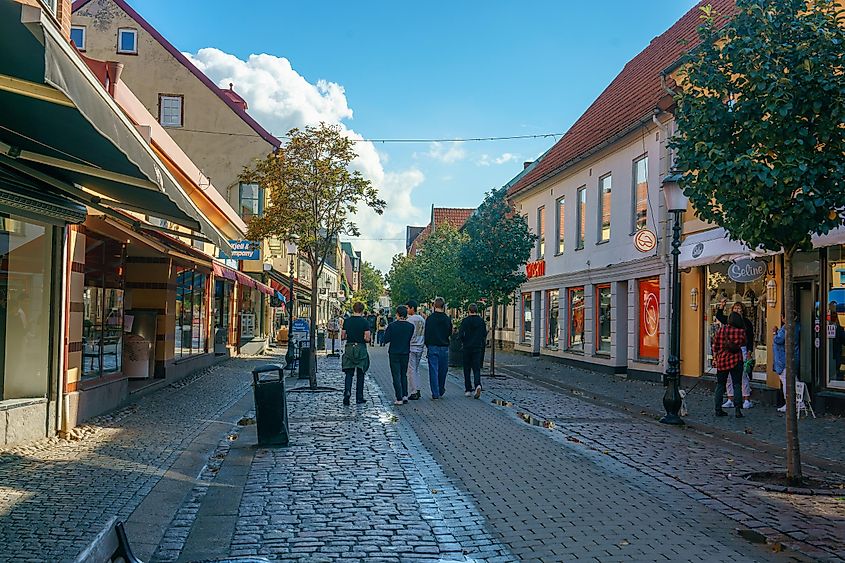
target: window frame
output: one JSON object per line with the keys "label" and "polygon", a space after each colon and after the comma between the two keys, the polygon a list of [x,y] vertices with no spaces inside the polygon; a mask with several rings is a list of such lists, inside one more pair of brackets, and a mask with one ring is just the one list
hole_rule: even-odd
{"label": "window frame", "polygon": [[556,214],[557,250],[556,255],[560,255],[564,253],[565,249],[565,211],[566,207],[565,202],[565,195],[557,198],[555,206],[556,208]]}
{"label": "window frame", "polygon": [[[135,28],[118,28],[117,33],[117,44],[116,53],[126,55],[138,55],[138,30]],[[123,33],[131,33],[134,38],[134,50],[126,50],[122,48],[122,37]]]}
{"label": "window frame", "polygon": [[[238,203],[238,214],[242,219],[246,220],[252,217],[262,217],[265,209],[265,193],[264,189],[260,184],[239,182]],[[243,212],[243,188],[246,186],[255,186],[258,191],[256,198],[249,198],[257,200],[258,207],[258,212],[246,216]]]}
{"label": "window frame", "polygon": [[587,188],[585,184],[576,190],[576,245],[575,250],[581,250],[585,247],[586,237],[586,194]]}
{"label": "window frame", "polygon": [[[533,312],[533,292],[523,292],[520,297],[520,301],[522,314],[521,319],[521,336],[520,341],[524,344],[529,342],[527,337],[533,338],[534,323]],[[529,331],[526,331],[526,301],[528,301],[528,311],[531,317],[529,321],[531,327]]]}
{"label": "window frame", "polygon": [[[161,126],[167,128],[180,128],[184,127],[184,95],[182,94],[158,93],[158,121]],[[179,100],[179,125],[164,122],[164,104],[165,100]]]}
{"label": "window frame", "polygon": [[584,319],[582,319],[582,327],[580,348],[574,345],[573,336],[573,324],[574,310],[572,306],[573,298],[573,294],[579,291],[581,292],[582,305],[581,303],[582,315],[585,315],[585,285],[569,287],[566,289],[567,307],[567,326],[566,335],[567,339],[566,346],[566,351],[571,353],[582,354],[586,351],[585,345],[586,329]]}
{"label": "window frame", "polygon": [[[601,328],[602,315],[601,314],[601,301],[600,296],[602,290],[607,290],[612,300],[611,283],[603,283],[595,285],[594,298],[595,331],[594,348],[595,356],[609,356],[611,353],[611,349],[603,350],[601,348],[602,339]],[[612,338],[612,316],[611,318],[611,340]],[[609,309],[612,313],[612,306],[609,305]]]}
{"label": "window frame", "polygon": [[611,181],[607,193],[611,201],[612,199],[612,174],[610,172],[598,178],[598,203],[597,240],[596,244],[601,244],[610,242],[611,238],[611,227],[612,219],[610,215],[612,212],[612,201],[608,202],[608,212],[607,238],[604,237],[604,203],[605,193],[603,183],[606,179]]}
{"label": "window frame", "polygon": [[[648,160],[648,151],[632,160],[632,176],[631,191],[632,197],[631,202],[631,235],[641,230],[648,227],[649,209],[649,193],[648,170],[649,165]],[[645,161],[645,182],[646,186],[645,197],[645,220],[642,226],[638,226],[637,215],[638,202],[637,193],[638,182],[637,181],[637,173],[638,163]]]}
{"label": "window frame", "polygon": [[545,255],[545,229],[546,225],[545,218],[545,205],[544,205],[537,208],[537,221],[536,228],[538,236],[536,248],[537,254],[537,260],[543,260]]}
{"label": "window frame", "polygon": [[[560,290],[557,288],[551,288],[544,291],[545,313],[544,318],[546,326],[543,341],[543,347],[552,350],[558,350],[560,346],[559,321],[560,309]],[[554,328],[554,341],[549,337],[552,335],[551,328],[552,312],[556,309]],[[555,294],[555,302],[554,310],[552,307],[552,294]]]}
{"label": "window frame", "polygon": [[[78,51],[82,52],[86,52],[87,42],[87,26],[81,25],[71,25],[70,32],[70,37],[71,41],[76,47]],[[73,33],[76,29],[82,32],[81,41],[81,45],[77,44],[73,39]]]}

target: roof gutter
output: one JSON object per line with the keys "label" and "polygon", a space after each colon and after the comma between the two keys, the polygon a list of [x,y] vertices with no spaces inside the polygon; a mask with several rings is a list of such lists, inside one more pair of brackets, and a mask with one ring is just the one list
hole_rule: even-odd
{"label": "roof gutter", "polygon": [[590,149],[573,158],[545,174],[525,187],[515,192],[510,197],[527,192],[548,180],[562,173],[576,164],[580,163],[599,152],[610,145],[632,133],[651,122],[654,112],[658,112],[661,110],[655,109],[654,111]]}

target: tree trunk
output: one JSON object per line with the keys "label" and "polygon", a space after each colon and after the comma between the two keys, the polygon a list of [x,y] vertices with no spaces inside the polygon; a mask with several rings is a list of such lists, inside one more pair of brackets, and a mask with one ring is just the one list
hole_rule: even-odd
{"label": "tree trunk", "polygon": [[[796,315],[794,301],[792,262],[795,249],[785,249],[783,257],[784,263],[784,306],[786,359],[785,386],[786,416],[786,444],[787,480],[790,484],[799,484],[802,480],[802,474],[797,423],[796,379],[798,375],[794,361],[795,340],[796,336],[794,328]],[[804,330],[813,330],[806,326]]]}
{"label": "tree trunk", "polygon": [[497,307],[497,301],[495,295],[491,297],[492,308],[491,323],[492,324],[491,331],[492,336],[491,339],[490,372],[490,376],[495,376],[495,364],[496,342],[496,331],[498,314]]}
{"label": "tree trunk", "polygon": [[317,263],[311,263],[312,281],[311,294],[310,323],[309,337],[311,360],[311,367],[309,375],[309,385],[311,389],[316,389],[317,385],[316,367],[316,343],[318,290],[317,283],[318,279],[316,275],[317,267]]}

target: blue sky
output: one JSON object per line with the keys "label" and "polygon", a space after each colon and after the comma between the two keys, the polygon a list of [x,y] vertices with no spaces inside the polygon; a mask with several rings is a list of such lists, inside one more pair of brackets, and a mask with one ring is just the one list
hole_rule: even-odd
{"label": "blue sky", "polygon": [[[250,112],[274,134],[283,134],[289,127],[319,120],[338,121],[362,138],[445,138],[526,135],[564,132],[633,56],[695,4],[694,0],[675,0],[576,2],[570,0],[514,2],[498,1],[360,2],[218,1],[129,0],[131,4],[179,49],[191,55],[200,67],[220,84],[235,81],[235,87],[250,103]],[[427,224],[430,206],[475,207],[488,189],[501,186],[520,171],[523,161],[534,159],[554,143],[554,138],[453,144],[377,144],[363,148],[361,168],[382,190],[390,205],[384,218],[361,217],[363,239],[396,239],[404,236],[404,224]],[[366,257],[384,270],[403,245],[399,240],[360,240]]]}

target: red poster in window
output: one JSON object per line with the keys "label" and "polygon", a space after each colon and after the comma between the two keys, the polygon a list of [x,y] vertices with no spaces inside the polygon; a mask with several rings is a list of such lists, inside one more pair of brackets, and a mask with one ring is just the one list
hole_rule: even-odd
{"label": "red poster in window", "polygon": [[660,306],[659,298],[660,292],[659,277],[639,280],[639,358],[659,360],[659,341]]}

